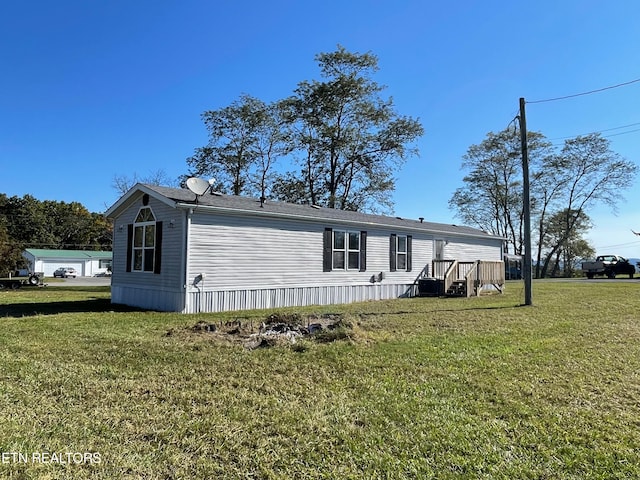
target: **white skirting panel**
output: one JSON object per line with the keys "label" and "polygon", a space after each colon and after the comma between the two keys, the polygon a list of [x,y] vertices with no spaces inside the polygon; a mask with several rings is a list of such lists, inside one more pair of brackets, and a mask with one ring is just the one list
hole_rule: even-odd
{"label": "white skirting panel", "polygon": [[402,284],[377,284],[373,285],[297,287],[285,287],[266,289],[256,289],[221,291],[194,291],[188,292],[184,313],[212,312],[263,309],[297,306],[341,304],[374,300],[390,299],[408,296],[408,292],[412,292],[412,285]]}
{"label": "white skirting panel", "polygon": [[157,311],[169,311],[178,312],[182,311],[184,306],[183,299],[184,291],[179,292],[154,288],[147,288],[139,286],[129,285],[111,285],[111,303],[116,304],[121,304],[139,308]]}

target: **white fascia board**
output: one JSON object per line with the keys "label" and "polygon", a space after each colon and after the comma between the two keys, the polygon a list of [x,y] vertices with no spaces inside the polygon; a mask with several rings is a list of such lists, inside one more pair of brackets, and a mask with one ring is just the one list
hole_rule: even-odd
{"label": "white fascia board", "polygon": [[108,209],[107,209],[103,215],[107,218],[114,218],[118,216],[119,211],[127,207],[130,200],[139,192],[145,193],[170,207],[176,208],[176,202],[150,189],[142,184],[138,183],[130,189],[115,203]]}

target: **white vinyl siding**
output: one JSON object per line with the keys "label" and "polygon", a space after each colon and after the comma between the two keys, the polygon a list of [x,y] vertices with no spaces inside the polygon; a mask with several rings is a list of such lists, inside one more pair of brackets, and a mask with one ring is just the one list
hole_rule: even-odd
{"label": "white vinyl siding", "polygon": [[181,264],[183,258],[184,238],[185,232],[183,228],[186,221],[186,212],[171,208],[151,197],[149,205],[158,221],[163,220],[163,229],[162,264],[161,273],[157,275],[142,274],[133,271],[127,272],[127,226],[134,224],[139,210],[142,205],[140,200],[133,202],[132,206],[114,221],[113,246],[112,285],[116,284],[125,285],[129,288],[138,285],[146,287],[176,289],[183,292],[184,278],[184,269]]}
{"label": "white vinyl siding", "polygon": [[195,286],[193,280],[199,275],[203,274],[204,280],[196,287],[209,289],[253,287],[266,288],[271,285],[286,285],[307,284],[319,281],[313,276],[313,272],[322,272],[322,229],[317,226],[285,221],[269,221],[268,219],[194,214],[189,235],[188,282],[190,288]]}
{"label": "white vinyl siding", "polygon": [[472,239],[457,237],[450,237],[444,245],[444,259],[455,259],[459,261],[473,261],[477,260],[498,261],[502,261],[502,241],[489,238],[485,239],[481,238],[476,238]]}
{"label": "white vinyl siding", "polygon": [[[309,286],[370,284],[372,275],[389,272],[389,231],[380,229],[367,231],[366,271],[347,269],[331,272],[323,272],[323,240],[324,226],[312,222],[218,215],[194,214],[189,237],[188,288],[209,289],[266,288],[273,286]],[[426,263],[430,263],[433,241],[432,235],[413,234],[413,261],[417,272],[393,271],[393,280],[402,283],[412,283]],[[203,273],[204,281],[195,285],[194,279]],[[355,231],[333,226],[336,231]]]}
{"label": "white vinyl siding", "polygon": [[[127,228],[133,226],[142,204],[140,196],[132,198],[115,220],[112,290],[112,301],[151,309],[196,312],[282,307],[297,305],[329,304],[393,298],[410,294],[417,278],[422,274],[429,274],[437,239],[442,241],[443,256],[463,261],[478,260],[501,260],[502,243],[500,239],[449,235],[439,235],[417,228],[399,232],[397,227],[302,218],[297,219],[234,211],[222,212],[196,206],[192,209],[176,208],[151,196],[148,206],[152,209],[157,223],[162,223],[161,273],[152,275],[127,270]],[[397,235],[395,261],[398,267],[394,272],[390,268],[390,235]],[[344,243],[334,249],[334,232],[344,232]],[[342,253],[342,260],[333,256],[334,251]]]}

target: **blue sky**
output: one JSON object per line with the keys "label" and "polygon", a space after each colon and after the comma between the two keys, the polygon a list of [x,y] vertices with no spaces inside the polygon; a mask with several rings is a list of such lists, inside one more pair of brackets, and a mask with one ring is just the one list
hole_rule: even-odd
{"label": "blue sky", "polygon": [[[185,159],[208,140],[200,115],[206,110],[225,107],[245,93],[270,102],[290,95],[300,81],[320,78],[314,55],[335,50],[338,44],[353,52],[370,52],[379,57],[378,82],[387,86],[384,95],[393,97],[398,113],[420,118],[426,133],[419,143],[420,157],[411,159],[397,175],[395,215],[448,223],[457,223],[447,201],[462,182],[461,159],[470,145],[480,143],[489,131],[502,131],[517,114],[519,97],[531,101],[580,93],[640,78],[640,3],[635,0],[476,1],[440,2],[422,0],[366,1],[245,1],[27,0],[4,3],[0,20],[0,191],[10,196],[30,194],[41,200],[78,201],[94,212],[102,212],[118,199],[112,184],[115,175],[144,176],[161,169],[173,178],[187,171]],[[612,149],[631,161],[640,163],[640,82],[624,87],[562,101],[527,105],[527,126],[560,144],[563,138],[600,130],[610,138]],[[591,213],[595,225],[588,237],[598,252],[640,257],[640,240],[630,230],[640,231],[640,191],[636,182],[615,217],[605,208]]]}

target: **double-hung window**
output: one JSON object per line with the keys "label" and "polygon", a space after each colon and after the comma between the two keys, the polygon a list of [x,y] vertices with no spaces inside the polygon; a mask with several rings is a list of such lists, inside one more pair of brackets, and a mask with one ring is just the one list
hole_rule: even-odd
{"label": "double-hung window", "polygon": [[324,247],[324,271],[341,270],[349,270],[366,271],[366,232],[362,231],[336,230],[325,228]]}
{"label": "double-hung window", "polygon": [[360,232],[340,231],[333,231],[333,245],[332,268],[336,269],[359,270],[360,266]]}
{"label": "double-hung window", "polygon": [[390,271],[411,271],[412,267],[412,236],[408,235],[404,235],[390,234],[390,248],[389,253],[390,267]]}
{"label": "double-hung window", "polygon": [[396,268],[399,270],[406,270],[407,266],[407,237],[402,235],[398,235],[396,241],[397,239],[396,260]]}

